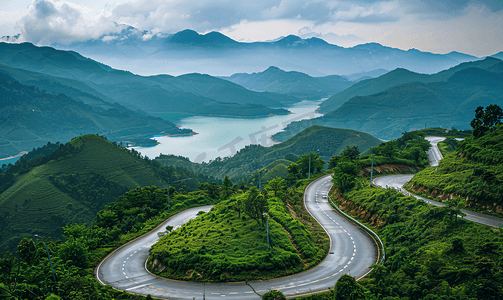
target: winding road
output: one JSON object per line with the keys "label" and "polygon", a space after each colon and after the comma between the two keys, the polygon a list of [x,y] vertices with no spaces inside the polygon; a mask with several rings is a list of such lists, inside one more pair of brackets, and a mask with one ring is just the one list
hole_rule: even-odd
{"label": "winding road", "polygon": [[176,281],[158,277],[148,272],[144,266],[149,254],[149,249],[158,239],[157,232],[162,232],[167,225],[179,227],[189,220],[196,217],[199,211],[209,211],[212,206],[199,207],[187,210],[175,215],[166,221],[157,229],[123,246],[112,253],[99,265],[95,271],[97,279],[103,284],[108,284],[117,289],[144,295],[150,294],[154,297],[173,299],[221,299],[225,297],[232,299],[260,299],[260,296],[270,290],[278,290],[291,297],[332,289],[338,278],[344,274],[349,274],[357,278],[362,277],[370,271],[369,267],[377,261],[377,247],[374,241],[370,236],[355,225],[334,211],[327,201],[327,195],[332,185],[331,180],[331,175],[327,175],[311,183],[307,188],[304,195],[304,200],[306,208],[323,227],[330,237],[331,242],[330,253],[323,262],[311,269],[301,273],[273,280],[230,283],[201,283]]}
{"label": "winding road", "polygon": [[[409,196],[412,196],[434,206],[446,206],[446,204],[409,193],[403,187],[406,183],[414,177],[414,175],[390,175],[375,178],[373,181],[374,185],[384,188],[394,188]],[[466,216],[462,218],[485,225],[499,228],[499,227],[503,226],[503,219],[479,213],[463,209],[460,209]],[[431,166],[438,166],[439,161],[443,158],[437,144],[446,138],[440,137],[425,137],[432,145],[428,152]]]}

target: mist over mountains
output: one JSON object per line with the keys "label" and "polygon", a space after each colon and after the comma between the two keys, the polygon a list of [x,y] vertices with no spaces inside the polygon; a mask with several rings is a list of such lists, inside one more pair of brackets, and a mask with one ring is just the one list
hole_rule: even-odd
{"label": "mist over mountains", "polygon": [[235,73],[244,73],[260,72],[272,65],[284,70],[292,70],[305,73],[311,76],[344,75],[381,69],[391,70],[397,68],[405,68],[414,72],[425,73],[435,73],[463,62],[480,59],[474,56],[453,52],[443,55],[411,49],[407,51],[384,46],[377,43],[369,43],[347,48],[337,46],[315,37],[305,39],[292,35],[287,36],[276,41],[245,43],[236,41],[218,32],[203,34],[190,30],[185,30],[172,34],[153,33],[139,30],[133,27],[128,27],[118,34],[103,36],[98,39],[72,43],[68,45],[60,44],[52,44],[55,48],[75,51],[116,68],[128,70],[140,74],[160,74],[203,73],[221,76],[229,76]]}

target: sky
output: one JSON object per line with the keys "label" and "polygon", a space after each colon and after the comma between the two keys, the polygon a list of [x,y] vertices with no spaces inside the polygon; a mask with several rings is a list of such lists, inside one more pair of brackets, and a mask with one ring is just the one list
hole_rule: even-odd
{"label": "sky", "polygon": [[258,0],[248,1],[226,0],[0,0],[0,36],[13,36],[20,33],[19,41],[27,41],[38,45],[63,44],[97,38],[119,32],[124,24],[155,33],[172,34],[185,29],[192,29],[202,34],[212,31],[218,31],[238,41],[247,42],[272,40],[292,34],[305,38],[318,37],[337,45],[347,47],[370,42],[376,42],[386,46],[407,50],[412,48],[435,53],[461,52],[481,57],[503,51],[503,0],[393,0],[389,1],[361,0],[357,1],[339,0]]}

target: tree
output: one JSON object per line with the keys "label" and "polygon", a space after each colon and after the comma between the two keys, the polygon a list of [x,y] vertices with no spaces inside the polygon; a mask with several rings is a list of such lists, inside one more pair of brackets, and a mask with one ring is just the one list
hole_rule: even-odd
{"label": "tree", "polygon": [[[319,153],[311,153],[308,155],[302,155],[298,162],[297,163],[299,166],[301,174],[305,177],[307,177],[308,172],[315,173],[320,171],[323,169],[325,162],[323,159],[319,158]],[[309,165],[309,161],[311,161],[310,167]]]}
{"label": "tree", "polygon": [[263,213],[268,212],[268,203],[266,197],[260,193],[256,187],[252,187],[247,193],[246,197],[243,204],[243,209],[246,214],[253,219],[260,225],[264,225],[263,217]]}
{"label": "tree", "polygon": [[355,160],[360,155],[360,151],[358,146],[351,146],[347,145],[345,150],[342,151],[341,155],[344,156],[348,157],[351,161]]}
{"label": "tree", "polygon": [[262,299],[265,300],[286,300],[286,299],[285,295],[281,292],[277,290],[272,290],[262,295]]}
{"label": "tree", "polygon": [[471,121],[470,125],[472,126],[473,130],[473,136],[477,137],[481,137],[488,130],[494,127],[498,124],[501,124],[501,120],[503,119],[503,110],[497,104],[493,104],[488,106],[487,106],[484,111],[484,107],[480,106],[476,108],[475,113],[475,118]]}
{"label": "tree", "polygon": [[334,292],[334,300],[354,300],[365,299],[364,289],[361,285],[356,282],[355,278],[349,275],[345,274],[339,278],[335,285]]}
{"label": "tree", "polygon": [[353,187],[355,182],[355,178],[359,172],[359,168],[356,164],[349,162],[344,162],[338,164],[334,170],[334,174],[332,176],[332,181],[337,189],[342,193],[349,191]]}
{"label": "tree", "polygon": [[68,240],[59,247],[58,256],[65,262],[80,268],[85,268],[89,267],[90,262],[89,257],[87,246],[82,242],[78,240]]}
{"label": "tree", "polygon": [[266,189],[271,190],[274,192],[274,197],[278,197],[278,194],[279,192],[284,193],[284,192],[286,188],[286,180],[283,179],[279,177],[276,177],[268,182]]}
{"label": "tree", "polygon": [[229,178],[227,177],[229,176],[225,176],[224,180],[222,185],[224,190],[224,194],[223,197],[226,198],[229,196],[231,189],[232,191],[233,184]]}

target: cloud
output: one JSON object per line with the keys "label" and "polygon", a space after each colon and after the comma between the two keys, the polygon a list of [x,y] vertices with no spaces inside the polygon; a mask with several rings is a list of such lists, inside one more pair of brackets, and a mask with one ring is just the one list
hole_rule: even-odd
{"label": "cloud", "polygon": [[98,38],[104,34],[118,32],[121,30],[114,22],[104,16],[99,16],[93,20],[84,19],[83,13],[86,9],[77,5],[65,1],[43,0],[36,0],[28,7],[28,13],[21,18],[17,25],[21,32],[23,39],[37,44],[66,43]]}
{"label": "cloud", "polygon": [[313,32],[309,27],[305,27],[298,31],[298,36],[305,39],[314,37],[322,39],[329,43],[340,46],[345,47],[352,47],[356,45],[366,43],[366,40],[355,35],[354,34],[338,35],[330,32],[325,34]]}
{"label": "cloud", "polygon": [[498,12],[503,10],[503,2],[500,0],[445,0],[441,1],[433,0],[424,0],[420,1],[414,0],[400,0],[400,5],[406,14],[417,14],[426,19],[449,19],[468,14],[471,10],[472,7],[485,8],[492,12]]}

